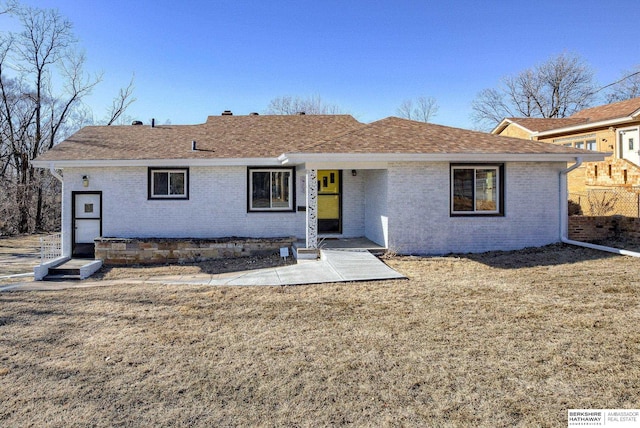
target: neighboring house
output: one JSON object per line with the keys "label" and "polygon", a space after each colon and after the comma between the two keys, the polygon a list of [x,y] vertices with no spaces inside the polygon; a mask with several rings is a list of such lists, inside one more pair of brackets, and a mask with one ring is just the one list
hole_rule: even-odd
{"label": "neighboring house", "polygon": [[582,110],[566,118],[506,118],[491,131],[492,134],[542,141],[563,146],[611,153],[604,161],[586,163],[569,175],[569,191],[574,192],[582,192],[588,189],[618,187],[632,189],[640,184],[640,97],[628,100]]}
{"label": "neighboring house", "polygon": [[226,115],[209,117],[205,124],[156,126],[87,126],[35,160],[34,166],[62,172],[62,246],[65,257],[90,251],[95,237],[145,238],[298,237],[307,248],[315,248],[323,237],[363,237],[400,254],[436,254],[516,249],[559,242],[566,216],[566,167],[580,157],[590,162],[604,159],[601,153],[390,117],[365,125],[348,115],[242,116]]}

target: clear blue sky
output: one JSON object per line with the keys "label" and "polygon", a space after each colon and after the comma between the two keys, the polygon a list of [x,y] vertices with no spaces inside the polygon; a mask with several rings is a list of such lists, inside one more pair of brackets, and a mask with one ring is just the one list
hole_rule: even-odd
{"label": "clear blue sky", "polygon": [[57,9],[74,23],[74,30],[88,58],[87,71],[104,72],[104,79],[87,101],[99,120],[120,88],[126,85],[135,72],[135,101],[128,112],[134,119],[182,124],[200,123],[228,108],[238,115],[264,111],[271,99],[281,96],[320,96],[327,102],[338,105],[361,121],[368,122],[394,115],[402,100],[422,96],[435,96],[441,108],[433,122],[472,129],[471,102],[481,89],[497,86],[501,78],[538,64],[564,51],[579,54],[594,68],[598,82],[604,85],[617,79],[622,72],[640,64],[640,29],[635,19],[637,0],[450,1],[276,0],[175,1],[159,0],[22,0],[24,4]]}

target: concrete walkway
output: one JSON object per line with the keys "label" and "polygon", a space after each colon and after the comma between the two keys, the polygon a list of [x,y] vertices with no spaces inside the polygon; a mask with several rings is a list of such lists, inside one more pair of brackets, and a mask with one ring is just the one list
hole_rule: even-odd
{"label": "concrete walkway", "polygon": [[124,284],[140,283],[151,284],[187,284],[210,285],[251,286],[299,285],[308,284],[391,279],[401,279],[405,277],[389,267],[367,251],[323,250],[321,260],[315,261],[301,261],[297,264],[280,267],[218,274],[204,274],[161,276],[138,279],[107,280],[97,281],[89,279],[81,281],[31,282],[19,283],[0,286],[0,291],[19,290],[59,290],[69,288],[80,288]]}

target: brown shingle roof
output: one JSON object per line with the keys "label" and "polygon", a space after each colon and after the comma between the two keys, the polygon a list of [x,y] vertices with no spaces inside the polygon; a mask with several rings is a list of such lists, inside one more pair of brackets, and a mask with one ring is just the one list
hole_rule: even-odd
{"label": "brown shingle roof", "polygon": [[[305,115],[301,116],[211,116],[205,124],[159,126],[152,128],[148,126],[92,126],[84,128],[37,159],[38,161],[93,160],[195,159],[275,158],[282,154],[301,153],[342,153],[455,154],[497,153],[512,154],[583,153],[579,150],[540,142],[502,136],[391,117],[368,124],[362,124],[349,115]],[[195,139],[198,150],[192,152],[191,143]]]}
{"label": "brown shingle roof", "polygon": [[585,119],[589,122],[594,122],[625,117],[629,116],[640,109],[640,97],[614,103],[582,110],[573,114],[570,118],[581,118]]}
{"label": "brown shingle roof", "polygon": [[401,153],[420,154],[424,153],[443,154],[524,154],[560,153],[584,153],[580,150],[577,150],[542,142],[503,136],[427,123],[418,122],[394,117],[389,117],[308,147],[303,148],[305,153]]}
{"label": "brown shingle roof", "polygon": [[[274,115],[270,116],[210,116],[205,124],[192,125],[146,126],[90,126],[82,129],[57,146],[39,157],[38,161],[64,160],[182,159],[229,158],[252,158],[275,157],[296,147],[314,143],[328,136],[365,126],[349,115],[315,115],[285,116]],[[198,151],[191,151],[191,143],[194,139],[197,143]]]}
{"label": "brown shingle roof", "polygon": [[628,117],[640,110],[640,97],[619,102],[585,109],[565,118],[505,118],[511,122],[517,124],[533,132],[544,132],[567,127],[575,125],[586,124],[608,120]]}
{"label": "brown shingle roof", "polygon": [[581,118],[569,117],[567,118],[507,118],[508,120],[534,132],[540,132],[579,124],[587,122],[587,119]]}

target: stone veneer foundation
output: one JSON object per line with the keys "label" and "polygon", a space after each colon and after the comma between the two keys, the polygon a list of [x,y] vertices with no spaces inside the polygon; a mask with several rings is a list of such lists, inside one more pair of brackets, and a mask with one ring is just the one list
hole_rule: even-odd
{"label": "stone veneer foundation", "polygon": [[166,263],[187,263],[226,258],[245,257],[278,253],[281,247],[291,247],[296,238],[292,237],[278,238],[245,238],[231,237],[229,238],[205,239],[173,238],[96,238],[95,243],[95,259],[102,259],[105,265],[161,264]]}

